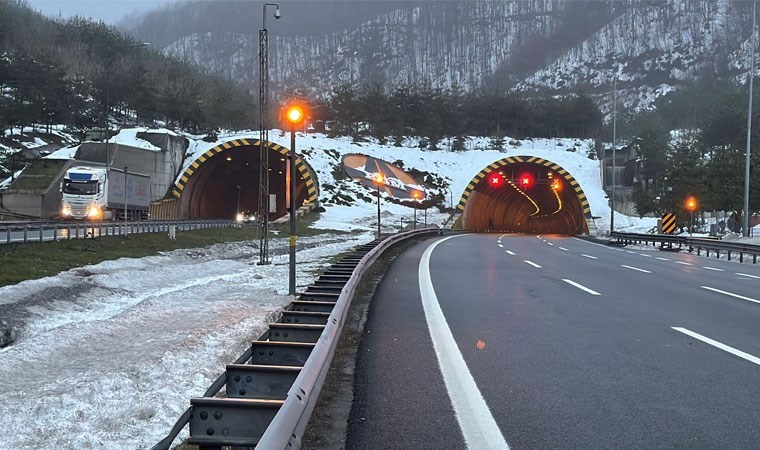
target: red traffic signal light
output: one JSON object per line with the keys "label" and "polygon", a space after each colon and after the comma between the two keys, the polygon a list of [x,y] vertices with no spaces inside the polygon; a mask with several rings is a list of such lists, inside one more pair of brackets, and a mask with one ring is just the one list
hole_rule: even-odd
{"label": "red traffic signal light", "polygon": [[503,178],[497,173],[492,173],[489,178],[489,185],[493,187],[499,187],[503,182]]}
{"label": "red traffic signal light", "polygon": [[520,186],[523,188],[527,188],[531,187],[533,183],[533,178],[531,174],[525,173],[520,176]]}

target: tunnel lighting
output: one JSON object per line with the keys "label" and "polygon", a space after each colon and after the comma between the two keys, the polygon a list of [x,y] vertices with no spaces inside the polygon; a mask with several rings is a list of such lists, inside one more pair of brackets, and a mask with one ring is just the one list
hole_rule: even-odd
{"label": "tunnel lighting", "polygon": [[560,191],[562,186],[559,179],[555,179],[552,181],[551,188],[556,191]]}
{"label": "tunnel lighting", "polygon": [[520,176],[520,184],[523,189],[529,188],[531,187],[533,183],[533,178],[531,174],[525,173]]}
{"label": "tunnel lighting", "polygon": [[553,177],[553,172],[550,171],[547,173],[547,177],[550,179],[554,178]]}
{"label": "tunnel lighting", "polygon": [[378,184],[384,184],[385,182],[385,177],[380,173],[378,173],[374,175],[374,182]]}
{"label": "tunnel lighting", "polygon": [[226,161],[230,161],[232,160],[231,156],[227,156],[226,159]]}
{"label": "tunnel lighting", "polygon": [[418,191],[412,191],[412,196],[415,200],[419,200],[421,197],[421,193]]}
{"label": "tunnel lighting", "polygon": [[489,177],[489,185],[493,187],[497,187],[501,186],[503,182],[503,178],[498,174],[496,173],[492,173]]}
{"label": "tunnel lighting", "polygon": [[689,211],[693,211],[696,210],[697,206],[697,202],[695,198],[693,197],[689,197],[686,202],[686,206]]}

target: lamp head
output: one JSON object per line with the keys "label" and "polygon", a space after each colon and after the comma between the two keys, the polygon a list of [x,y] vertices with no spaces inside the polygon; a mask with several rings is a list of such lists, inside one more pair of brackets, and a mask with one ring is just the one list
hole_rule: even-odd
{"label": "lamp head", "polygon": [[280,19],[281,17],[281,13],[279,8],[278,7],[275,11],[274,15],[275,19]]}

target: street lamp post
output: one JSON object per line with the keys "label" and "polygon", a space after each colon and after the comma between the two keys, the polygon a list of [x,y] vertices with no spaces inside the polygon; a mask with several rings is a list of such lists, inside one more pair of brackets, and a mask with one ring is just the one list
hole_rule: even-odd
{"label": "street lamp post", "polygon": [[128,210],[128,168],[126,165],[124,168],[124,237],[128,237],[127,225],[128,227],[128,214],[127,216]]}
{"label": "street lamp post", "polygon": [[687,199],[686,206],[687,208],[690,212],[689,235],[690,239],[692,237],[693,221],[693,215],[695,208],[696,210],[697,204],[696,200],[694,197],[690,197]]}
{"label": "street lamp post", "polygon": [[237,185],[237,202],[236,215],[236,219],[241,220],[243,220],[242,219],[240,211],[240,205],[241,185]]}
{"label": "street lamp post", "polygon": [[745,159],[745,174],[744,193],[743,216],[743,237],[749,237],[749,217],[750,213],[749,208],[750,167],[751,139],[752,115],[752,106],[753,84],[754,75],[756,20],[756,6],[757,2],[753,1],[752,43],[751,52],[751,60],[749,76],[749,91],[748,110],[747,129]]}
{"label": "street lamp post", "polygon": [[289,258],[289,295],[295,295],[296,275],[296,195],[296,131],[296,126],[302,123],[305,115],[303,108],[297,105],[294,105],[287,109],[286,118],[290,125],[291,137],[291,143],[289,155],[290,195],[290,235]]}
{"label": "street lamp post", "polygon": [[379,240],[381,233],[381,213],[380,204],[381,200],[380,185],[385,182],[382,173],[377,173],[374,178],[377,188],[377,236]]}

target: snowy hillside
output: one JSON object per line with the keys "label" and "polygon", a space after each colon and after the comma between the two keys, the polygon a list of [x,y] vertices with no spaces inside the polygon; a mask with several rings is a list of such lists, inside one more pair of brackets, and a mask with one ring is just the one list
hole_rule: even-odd
{"label": "snowy hillside", "polygon": [[[444,87],[503,89],[511,87],[529,93],[548,91],[555,94],[586,92],[592,95],[605,111],[610,110],[608,94],[616,74],[623,104],[629,108],[649,109],[654,100],[703,75],[743,80],[740,74],[747,69],[752,7],[750,2],[723,0],[611,1],[593,2],[484,0],[477,2],[429,2],[384,12],[358,26],[334,24],[302,34],[280,28],[271,33],[269,59],[272,88],[306,91],[320,96],[330,92],[339,82],[380,83],[387,86],[428,80],[434,85]],[[174,31],[175,38],[163,48],[166,53],[190,60],[248,86],[255,86],[259,36],[249,31],[218,29],[192,22]],[[171,27],[170,14],[163,20]],[[196,11],[198,22],[205,17]]]}

